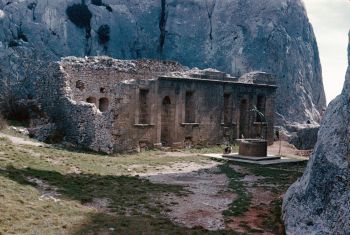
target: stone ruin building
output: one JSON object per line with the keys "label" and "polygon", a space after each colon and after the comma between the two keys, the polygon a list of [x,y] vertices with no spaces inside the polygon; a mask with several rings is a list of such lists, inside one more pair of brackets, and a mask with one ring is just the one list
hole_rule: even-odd
{"label": "stone ruin building", "polygon": [[[179,148],[198,145],[203,146],[220,144],[233,141],[239,138],[257,138],[261,132],[271,144],[273,140],[276,81],[272,75],[261,72],[252,72],[237,78],[212,69],[201,70],[197,69],[189,69],[175,62],[145,60],[135,61],[117,60],[107,57],[87,57],[83,58],[67,57],[52,65],[48,70],[45,77],[40,85],[43,91],[41,105],[52,120],[65,137],[65,141],[96,151],[109,153],[133,151],[141,148],[166,146]],[[251,110],[255,105],[265,116],[264,120]]]}

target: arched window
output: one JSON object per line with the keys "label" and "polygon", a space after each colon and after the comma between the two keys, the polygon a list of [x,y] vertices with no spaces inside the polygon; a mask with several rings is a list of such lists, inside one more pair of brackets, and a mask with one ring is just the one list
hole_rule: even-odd
{"label": "arched window", "polygon": [[109,103],[109,102],[108,98],[102,98],[100,99],[99,100],[99,109],[101,112],[105,112],[108,111]]}
{"label": "arched window", "polygon": [[96,106],[97,102],[97,99],[94,97],[88,97],[86,100],[87,103],[95,104]]}

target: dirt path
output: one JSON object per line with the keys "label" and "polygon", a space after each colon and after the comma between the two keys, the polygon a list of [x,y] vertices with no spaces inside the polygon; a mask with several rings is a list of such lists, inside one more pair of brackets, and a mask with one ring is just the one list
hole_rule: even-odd
{"label": "dirt path", "polygon": [[209,230],[214,230],[225,229],[225,222],[222,212],[227,209],[229,204],[236,198],[235,194],[227,191],[229,182],[226,176],[218,173],[218,168],[214,167],[214,168],[186,173],[180,173],[157,175],[147,177],[151,182],[158,183],[164,183],[184,186],[190,193],[189,195],[181,197],[177,197],[173,195],[166,196],[162,200],[171,205],[170,207],[171,211],[166,212],[166,216],[176,223],[189,227],[193,227],[200,226]]}
{"label": "dirt path", "polygon": [[[280,141],[282,142],[276,141],[274,144],[268,147],[268,153],[272,155],[279,155],[279,153],[283,156],[289,157],[287,156],[298,157],[308,157],[310,156],[312,151],[310,150],[305,151],[296,149],[297,148],[293,145],[292,145],[285,141]],[[280,149],[281,146],[281,151],[279,151]]]}
{"label": "dirt path", "polygon": [[[215,167],[219,165],[219,163],[214,161],[208,160],[209,161],[201,162],[177,162],[170,165],[162,165],[158,166],[153,170],[149,171],[146,173],[132,173],[132,175],[138,175],[142,177],[149,177],[157,175],[178,174],[182,174],[200,171],[201,170],[210,169]],[[132,172],[140,168],[148,166],[144,164],[135,164],[137,165],[133,165],[129,166],[130,173],[131,172]]]}
{"label": "dirt path", "polygon": [[45,145],[45,144],[35,141],[32,140],[19,137],[17,137],[2,133],[0,133],[0,137],[6,138],[12,142],[13,144],[18,145],[28,145],[40,147]]}

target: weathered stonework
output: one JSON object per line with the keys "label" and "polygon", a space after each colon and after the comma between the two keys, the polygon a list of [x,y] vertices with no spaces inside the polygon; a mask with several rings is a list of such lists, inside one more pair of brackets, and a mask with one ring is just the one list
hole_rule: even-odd
{"label": "weathered stonework", "polygon": [[[180,147],[191,145],[212,145],[232,141],[240,137],[255,138],[261,133],[271,142],[273,138],[275,95],[276,86],[273,76],[262,72],[254,72],[239,79],[215,70],[188,69],[175,62],[143,60],[139,61],[124,61],[112,59],[108,57],[96,57],[82,58],[68,57],[52,65],[47,74],[40,84],[43,90],[42,99],[43,107],[66,137],[66,141],[72,142],[90,149],[107,153],[131,151],[145,147],[163,146]],[[255,105],[265,113],[266,120],[260,120],[255,113],[250,111]],[[263,131],[259,130],[262,125]]]}

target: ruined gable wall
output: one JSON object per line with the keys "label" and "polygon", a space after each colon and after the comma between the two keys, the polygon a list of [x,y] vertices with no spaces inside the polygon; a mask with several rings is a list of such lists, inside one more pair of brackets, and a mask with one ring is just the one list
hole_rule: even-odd
{"label": "ruined gable wall", "polygon": [[39,101],[43,109],[57,126],[60,131],[65,137],[65,141],[73,143],[81,147],[87,148],[96,151],[100,151],[108,153],[113,153],[113,145],[111,141],[109,129],[110,129],[110,115],[99,112],[97,110],[93,105],[73,99],[74,96],[69,85],[69,75],[64,71],[59,63],[53,63],[48,69],[46,74],[42,76],[38,84],[40,86],[39,93]]}
{"label": "ruined gable wall", "polygon": [[[150,89],[149,84],[154,82],[158,77],[157,72],[152,72],[156,69],[165,71],[164,67],[147,68],[145,67],[139,71],[127,69],[122,70],[114,67],[98,67],[87,64],[67,63],[61,63],[62,69],[65,73],[66,87],[68,91],[65,95],[68,96],[77,103],[90,106],[93,113],[92,117],[87,116],[83,113],[73,114],[90,122],[93,120],[97,124],[89,127],[96,132],[91,135],[93,142],[85,146],[96,150],[106,152],[106,147],[100,148],[100,146],[109,143],[107,150],[108,153],[117,152],[133,151],[137,148],[140,142],[150,139],[156,139],[156,132],[150,133],[149,128],[140,127],[134,128],[138,121],[138,117],[137,112],[139,108],[138,98],[138,94],[140,87]],[[108,106],[106,110],[101,109],[101,99],[108,100]],[[92,131],[84,128],[77,131],[84,135]],[[152,89],[149,96],[153,96],[157,93]],[[150,101],[153,102],[154,98],[150,97]],[[88,101],[93,104],[87,104]],[[145,65],[144,61],[141,65]]]}

